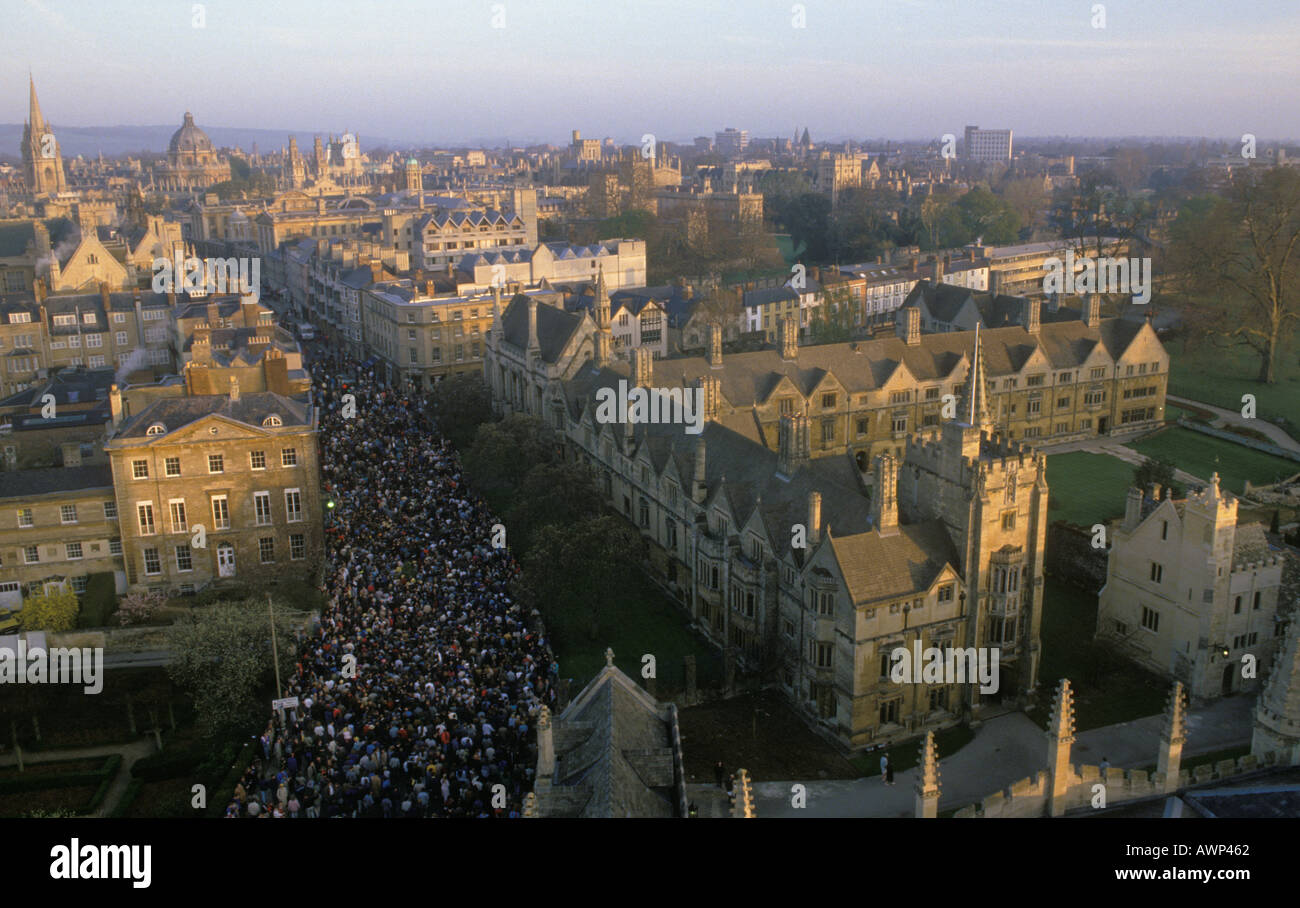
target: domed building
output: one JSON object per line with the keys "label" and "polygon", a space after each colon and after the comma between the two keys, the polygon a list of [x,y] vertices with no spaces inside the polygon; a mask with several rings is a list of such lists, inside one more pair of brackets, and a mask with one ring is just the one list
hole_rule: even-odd
{"label": "domed building", "polygon": [[202,189],[217,183],[228,181],[231,177],[229,162],[218,155],[211,141],[205,132],[195,125],[192,114],[186,111],[182,125],[173,135],[170,141],[165,165],[160,163],[155,169],[155,182],[160,189],[184,191]]}

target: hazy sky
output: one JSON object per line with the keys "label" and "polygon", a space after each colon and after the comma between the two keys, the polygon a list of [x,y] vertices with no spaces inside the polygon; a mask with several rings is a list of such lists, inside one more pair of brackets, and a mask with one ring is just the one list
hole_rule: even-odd
{"label": "hazy sky", "polygon": [[756,135],[791,135],[806,124],[814,137],[931,138],[972,124],[1030,135],[1192,135],[1291,138],[1300,133],[1300,4],[1293,0],[1116,0],[1105,3],[1105,28],[1093,28],[1094,0],[806,0],[806,28],[795,28],[791,0],[506,0],[342,2],[327,0],[210,0],[203,5],[206,26],[195,29],[191,0],[5,0],[0,37],[0,122],[21,122],[27,115],[27,67],[34,71],[43,111],[55,126],[178,124],[187,108],[201,125],[340,131],[437,142],[508,136],[513,141],[567,142],[572,127],[591,137],[686,139],[734,125]]}

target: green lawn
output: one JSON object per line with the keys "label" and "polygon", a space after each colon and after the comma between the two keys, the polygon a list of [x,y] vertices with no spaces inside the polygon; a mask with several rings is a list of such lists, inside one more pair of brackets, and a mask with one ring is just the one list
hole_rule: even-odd
{"label": "green lawn", "polygon": [[[940,762],[949,758],[973,739],[976,733],[965,725],[958,725],[935,732],[935,745]],[[921,737],[894,745],[883,751],[887,755],[896,774],[915,767],[919,762]],[[881,750],[854,754],[849,760],[862,777],[879,776]]]}
{"label": "green lawn", "polygon": [[1294,436],[1300,426],[1300,360],[1293,347],[1283,353],[1277,365],[1277,381],[1273,386],[1262,385],[1255,380],[1260,359],[1247,348],[1217,349],[1204,344],[1187,352],[1182,341],[1173,341],[1168,346],[1171,361],[1168,393],[1241,412],[1243,395],[1249,393],[1256,396],[1258,418],[1272,420],[1277,416],[1287,420],[1286,428]]}
{"label": "green lawn", "polygon": [[644,654],[655,656],[657,695],[662,700],[684,689],[684,655],[696,654],[697,684],[700,688],[720,685],[722,677],[721,655],[690,628],[688,619],[662,592],[640,573],[628,577],[624,592],[602,609],[598,635],[593,639],[587,612],[581,608],[569,609],[555,603],[539,603],[563,677],[574,679],[570,694],[575,695],[605,664],[604,652],[607,647],[614,649],[616,665],[631,677],[640,680]]}
{"label": "green lawn", "polygon": [[1116,458],[1106,455],[1081,452],[1049,455],[1047,459],[1047,478],[1049,486],[1048,521],[1060,520],[1086,527],[1124,514],[1127,489],[1133,482],[1134,467]]}
{"label": "green lawn", "polygon": [[1127,445],[1145,456],[1170,459],[1178,468],[1208,481],[1211,474],[1218,471],[1222,485],[1234,493],[1241,493],[1246,480],[1258,483],[1271,482],[1300,472],[1300,462],[1277,457],[1240,445],[1180,427],[1171,427],[1145,439]]}
{"label": "green lawn", "polygon": [[1077,730],[1081,731],[1161,713],[1164,709],[1169,687],[1166,681],[1135,666],[1093,643],[1099,601],[1095,596],[1048,576],[1045,580],[1042,635],[1043,657],[1039,675],[1039,705],[1035,712],[1035,721],[1045,722],[1059,678],[1069,678],[1074,694]]}

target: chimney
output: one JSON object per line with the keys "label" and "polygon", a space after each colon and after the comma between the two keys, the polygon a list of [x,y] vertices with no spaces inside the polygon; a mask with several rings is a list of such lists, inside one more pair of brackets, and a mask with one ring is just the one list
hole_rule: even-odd
{"label": "chimney", "polygon": [[106,316],[107,316],[110,308],[110,293],[109,284],[106,282],[100,282],[99,286],[102,303],[104,307]]}
{"label": "chimney", "polygon": [[820,540],[821,514],[821,496],[819,492],[814,491],[809,493],[807,515],[807,540],[810,548],[817,544]]}
{"label": "chimney", "polygon": [[1082,318],[1085,325],[1091,328],[1099,326],[1100,320],[1100,295],[1093,293],[1089,293],[1085,298],[1083,309]]}
{"label": "chimney", "polygon": [[372,260],[369,264],[372,284],[378,282],[382,279],[383,265],[381,261],[376,261]]}
{"label": "chimney", "polygon": [[910,306],[902,310],[896,327],[898,335],[909,346],[919,345],[920,341],[920,312],[918,306]]}
{"label": "chimney", "polygon": [[721,368],[723,364],[722,345],[722,330],[721,326],[715,325],[709,325],[709,361],[711,368]]}
{"label": "chimney", "polygon": [[36,302],[41,303],[46,299],[46,283],[44,277],[37,277],[33,282],[33,289]]}
{"label": "chimney", "polygon": [[257,357],[270,347],[271,340],[269,336],[260,335],[256,335],[249,338],[247,343],[246,348],[250,356]]}
{"label": "chimney", "polygon": [[1026,331],[1032,335],[1037,335],[1040,331],[1041,300],[1037,298],[1023,300],[1023,325]]}
{"label": "chimney", "polygon": [[537,323],[538,311],[538,300],[534,297],[529,297],[527,302],[528,304],[528,351],[538,351],[539,347]]}
{"label": "chimney", "polygon": [[638,347],[631,350],[633,379],[633,386],[645,388],[651,388],[653,380],[653,356],[650,350]]}
{"label": "chimney", "polygon": [[933,268],[934,276],[934,282],[937,287],[943,282],[943,278],[948,260],[947,256],[940,257],[937,254],[934,258]]}
{"label": "chimney", "polygon": [[696,444],[693,480],[693,499],[696,504],[703,505],[707,497],[706,462],[706,442],[701,436]]}
{"label": "chimney", "polygon": [[214,300],[207,302],[206,311],[206,317],[209,326],[213,328],[218,327],[220,323],[219,304]]}
{"label": "chimney", "polygon": [[254,328],[258,327],[261,306],[256,302],[251,300],[251,296],[241,300],[240,309],[244,328]]}
{"label": "chimney", "polygon": [[288,379],[287,360],[282,351],[275,347],[269,347],[263,359],[263,367],[266,390],[284,396],[289,396],[291,392]]}
{"label": "chimney", "polygon": [[240,389],[238,380],[233,374],[229,379],[229,398],[231,402],[237,402],[240,398]]}
{"label": "chimney", "polygon": [[800,465],[806,464],[809,458],[809,424],[805,414],[785,414],[780,419],[778,426],[778,470],[783,476],[791,477]]}
{"label": "chimney", "polygon": [[1123,527],[1126,531],[1132,531],[1140,523],[1143,498],[1143,493],[1138,487],[1133,486],[1128,489]]}
{"label": "chimney", "polygon": [[436,292],[435,281],[431,279],[427,279],[424,283],[424,288],[426,297],[432,298],[436,296]]}
{"label": "chimney", "polygon": [[876,457],[874,463],[874,483],[871,502],[871,518],[873,526],[883,535],[895,535],[898,531],[898,513],[897,490],[898,464],[893,455],[886,453]]}
{"label": "chimney", "polygon": [[123,415],[123,400],[119,384],[113,383],[110,388],[110,394],[109,394],[112,423],[115,430],[122,423]]}
{"label": "chimney", "polygon": [[779,320],[779,333],[782,361],[795,361],[798,356],[798,329],[793,319],[787,317]]}

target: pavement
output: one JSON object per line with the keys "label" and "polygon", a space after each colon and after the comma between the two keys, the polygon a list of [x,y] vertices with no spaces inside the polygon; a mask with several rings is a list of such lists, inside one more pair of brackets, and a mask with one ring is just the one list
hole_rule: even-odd
{"label": "pavement", "polygon": [[1244,418],[1240,412],[1225,409],[1202,402],[1166,395],[1167,402],[1181,407],[1194,407],[1212,413],[1216,418],[1210,422],[1212,427],[1221,428],[1227,425],[1251,429],[1267,436],[1273,444],[1300,454],[1300,443],[1279,426],[1261,418]]}
{"label": "pavement", "polygon": [[[939,812],[950,811],[978,801],[1048,767],[1046,731],[1022,712],[1012,712],[984,722],[971,742],[950,757],[939,754],[942,789]],[[917,769],[895,772],[895,784],[887,787],[879,776],[849,780],[801,780],[755,783],[754,791],[757,817],[833,818],[838,817],[912,817],[914,813],[914,787]],[[1156,764],[1164,718],[1162,713],[1077,734],[1070,758],[1077,764],[1099,764],[1104,756],[1114,768],[1140,768]],[[1185,758],[1250,743],[1254,696],[1242,695],[1219,700],[1189,711]],[[792,807],[793,785],[805,786],[806,807]]]}

